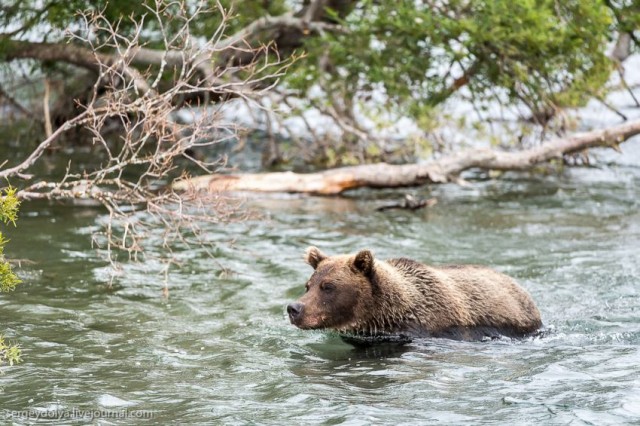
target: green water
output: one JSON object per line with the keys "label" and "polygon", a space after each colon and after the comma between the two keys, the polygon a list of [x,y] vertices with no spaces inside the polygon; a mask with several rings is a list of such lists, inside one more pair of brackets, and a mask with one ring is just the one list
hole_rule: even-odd
{"label": "green water", "polygon": [[[558,176],[536,177],[514,175],[498,180],[475,181],[469,188],[449,185],[409,190],[419,196],[438,196],[439,204],[423,212],[373,211],[379,204],[400,198],[404,191],[359,191],[341,199],[252,196],[247,205],[264,216],[242,223],[208,227],[206,236],[216,243],[217,264],[194,247],[181,269],[171,270],[168,300],[162,297],[163,280],[155,264],[127,264],[119,281],[110,289],[105,284],[110,270],[90,246],[90,234],[104,218],[101,210],[45,204],[25,204],[8,250],[12,257],[34,261],[18,270],[25,283],[14,293],[0,295],[1,330],[22,345],[24,362],[0,375],[0,416],[4,423],[36,423],[19,412],[65,415],[73,410],[150,411],[151,423],[244,424],[523,424],[637,424],[640,420],[640,139],[623,145],[625,155],[600,154],[599,168],[573,169]],[[316,245],[327,253],[342,253],[370,247],[381,258],[405,256],[429,263],[474,263],[490,265],[517,278],[531,293],[553,333],[546,338],[516,342],[469,343],[432,339],[398,348],[355,349],[332,336],[295,329],[285,317],[285,305],[299,296],[311,269],[300,260],[307,245]],[[129,424],[144,420],[78,417],[47,422],[74,424]],[[220,274],[222,266],[233,273]]]}

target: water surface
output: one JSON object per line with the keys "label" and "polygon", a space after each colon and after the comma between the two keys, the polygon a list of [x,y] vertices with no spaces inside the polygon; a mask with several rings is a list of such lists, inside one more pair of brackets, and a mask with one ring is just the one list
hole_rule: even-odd
{"label": "water surface", "polygon": [[[105,217],[99,209],[42,204],[25,204],[8,250],[12,257],[33,260],[19,271],[25,283],[14,293],[0,295],[1,330],[23,346],[24,364],[5,369],[0,379],[0,417],[22,425],[34,420],[12,416],[12,411],[63,412],[74,410],[145,410],[153,413],[153,423],[261,424],[460,424],[471,423],[530,424],[628,424],[640,422],[640,139],[623,145],[624,155],[601,153],[598,168],[573,169],[554,176],[509,175],[499,180],[478,180],[469,187],[446,185],[408,190],[418,197],[436,196],[440,203],[427,210],[374,212],[376,206],[400,198],[405,191],[358,191],[340,199],[309,197],[251,197],[248,206],[264,215],[256,220],[207,228],[208,239],[216,242],[215,261],[196,248],[183,254],[184,265],[169,274],[169,299],[162,297],[163,278],[154,263],[126,264],[122,276],[111,288],[105,284],[109,268],[90,246],[90,234]],[[288,324],[283,308],[300,295],[311,269],[300,260],[306,246],[315,245],[328,253],[346,253],[369,247],[380,258],[404,256],[428,263],[473,263],[489,265],[516,278],[531,292],[553,334],[547,338],[513,342],[468,343],[434,339],[401,347],[377,347],[360,351],[326,333],[301,331]],[[93,419],[104,424],[130,424],[132,419]]]}

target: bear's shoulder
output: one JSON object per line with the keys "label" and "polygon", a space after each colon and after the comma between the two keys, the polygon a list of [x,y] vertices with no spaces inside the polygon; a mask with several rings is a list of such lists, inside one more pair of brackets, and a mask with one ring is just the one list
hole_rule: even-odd
{"label": "bear's shoulder", "polygon": [[395,269],[399,273],[410,281],[415,283],[416,281],[423,282],[431,282],[437,280],[435,276],[434,271],[431,267],[415,260],[407,258],[396,258],[387,260],[386,263]]}
{"label": "bear's shoulder", "polygon": [[422,270],[427,268],[426,264],[407,258],[393,258],[395,259],[390,259],[385,262],[396,268],[409,271],[414,270]]}

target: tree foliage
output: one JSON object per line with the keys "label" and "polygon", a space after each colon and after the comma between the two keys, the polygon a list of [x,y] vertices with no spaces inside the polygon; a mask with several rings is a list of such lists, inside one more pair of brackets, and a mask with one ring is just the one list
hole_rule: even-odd
{"label": "tree foliage", "polygon": [[[11,266],[6,260],[4,256],[4,248],[8,240],[6,240],[0,231],[0,292],[7,292],[13,290],[21,282],[12,270]],[[19,204],[19,202],[15,196],[15,189],[10,187],[5,190],[4,195],[0,195],[0,221],[4,223],[5,225],[10,223],[15,226]]]}
{"label": "tree foliage", "polygon": [[383,89],[389,106],[415,117],[419,117],[441,104],[463,86],[467,86],[478,101],[499,98],[508,103],[525,102],[533,112],[550,106],[571,107],[582,105],[589,95],[600,90],[610,74],[611,64],[606,55],[606,44],[610,35],[612,20],[610,10],[600,1],[575,1],[529,0],[514,2],[508,0],[423,2],[405,0],[398,2],[380,2],[368,0],[360,2],[358,8],[343,21],[347,31],[325,35],[308,43],[308,50],[313,59],[301,64],[294,84],[305,91],[320,81],[328,93],[339,93],[345,97],[365,99],[373,91]]}
{"label": "tree foliage", "polygon": [[[0,292],[7,292],[13,290],[21,281],[12,270],[11,266],[4,256],[4,247],[7,242],[0,231]],[[15,191],[12,187],[5,190],[4,195],[0,195],[0,221],[6,225],[10,223],[14,225],[17,217],[19,202],[15,196]],[[12,366],[14,362],[19,362],[21,353],[18,346],[7,343],[2,335],[0,335],[0,365],[4,362],[9,362]]]}
{"label": "tree foliage", "polygon": [[[406,112],[417,114],[444,101],[464,83],[480,96],[491,97],[504,92],[510,101],[526,101],[535,108],[550,104],[576,106],[584,102],[586,94],[599,90],[608,75],[610,64],[606,58],[606,43],[615,31],[634,31],[640,22],[638,1],[579,1],[527,0],[516,2],[505,0],[471,1],[467,0],[382,2],[364,0],[348,2],[354,5],[344,17],[327,8],[328,19],[339,22],[344,28],[337,32],[325,31],[321,37],[307,39],[302,50],[309,54],[308,60],[298,62],[298,72],[288,77],[294,87],[306,90],[318,82],[325,82],[330,93],[364,97],[374,88],[383,87],[390,103]],[[0,24],[8,29],[0,38],[0,47],[11,38],[21,38],[30,33],[41,35],[43,41],[61,41],[65,29],[75,30],[81,21],[78,11],[100,11],[125,38],[134,31],[133,21],[122,18],[144,16],[156,2],[152,0],[138,3],[121,0],[72,0],[67,2],[26,0],[10,0],[0,7]],[[295,5],[284,1],[225,0],[220,2],[221,7],[232,12],[231,18],[225,22],[225,33],[230,35],[260,18],[295,12]],[[214,33],[222,22],[220,14],[201,15],[191,28],[192,35],[207,37]],[[143,36],[151,46],[159,41],[153,29],[157,22],[149,20],[149,30]],[[182,10],[188,12],[198,6],[200,0],[187,0]],[[180,23],[168,19],[164,24],[169,28]],[[166,2],[168,7],[175,7],[179,2]],[[38,31],[49,26],[53,31]]]}

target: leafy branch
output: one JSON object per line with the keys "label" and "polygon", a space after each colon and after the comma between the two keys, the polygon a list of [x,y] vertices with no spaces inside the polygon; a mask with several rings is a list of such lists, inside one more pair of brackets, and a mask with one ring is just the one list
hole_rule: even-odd
{"label": "leafy branch", "polygon": [[[11,266],[4,256],[4,247],[8,241],[4,237],[0,231],[0,292],[8,292],[14,290],[17,285],[22,282],[12,270]],[[11,187],[4,190],[4,195],[0,195],[0,220],[5,224],[12,223],[15,227],[15,223],[17,217],[19,202],[15,195],[15,189]],[[0,365],[7,361],[11,365],[20,361],[21,352],[18,346],[7,343],[4,337],[0,334]]]}

